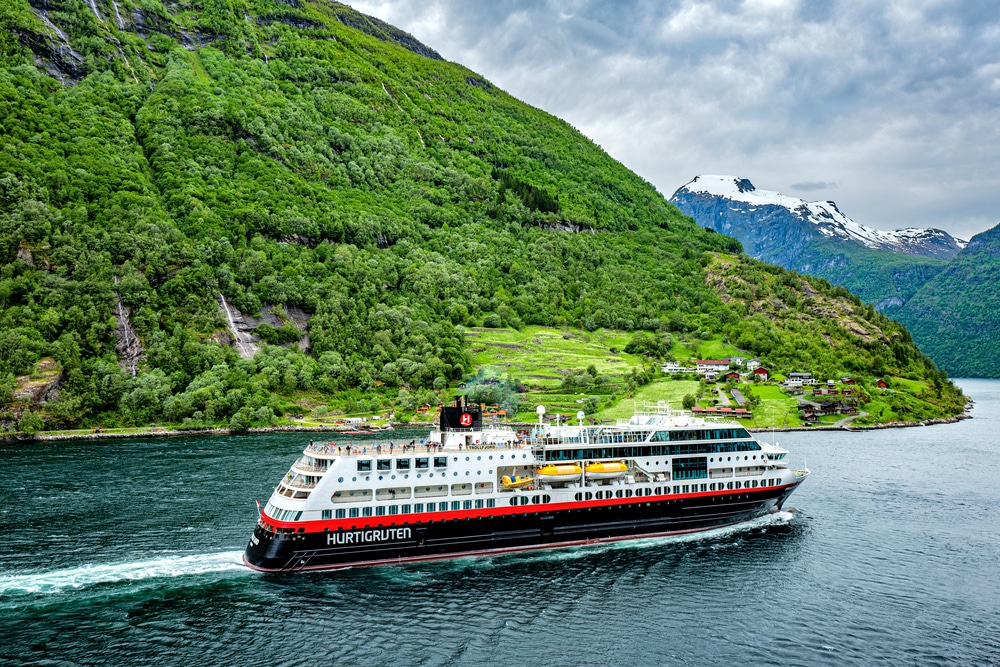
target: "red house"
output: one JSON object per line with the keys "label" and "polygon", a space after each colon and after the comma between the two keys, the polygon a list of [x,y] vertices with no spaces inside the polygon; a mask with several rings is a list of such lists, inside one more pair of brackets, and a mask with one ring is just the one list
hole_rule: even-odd
{"label": "red house", "polygon": [[766,368],[761,367],[757,367],[753,372],[755,377],[762,381],[767,381],[769,373]]}
{"label": "red house", "polygon": [[886,381],[880,378],[881,379],[878,379],[876,384],[878,388],[883,388],[883,389],[888,387],[888,385]]}

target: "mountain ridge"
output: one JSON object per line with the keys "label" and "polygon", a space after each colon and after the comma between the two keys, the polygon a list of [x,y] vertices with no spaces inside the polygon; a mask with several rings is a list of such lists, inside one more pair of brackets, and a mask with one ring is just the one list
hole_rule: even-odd
{"label": "mountain ridge", "polygon": [[954,237],[942,230],[931,228],[907,228],[890,231],[883,231],[857,223],[842,213],[834,201],[807,201],[799,198],[786,196],[774,191],[762,191],[757,189],[749,179],[734,176],[714,175],[701,175],[677,189],[670,199],[675,203],[690,195],[707,195],[749,204],[752,208],[773,206],[784,209],[792,216],[813,224],[819,234],[859,243],[870,249],[880,249],[914,255],[951,259],[968,243]]}
{"label": "mountain ridge", "polygon": [[[738,240],[703,229],[672,206],[653,188],[565,122],[514,99],[471,70],[410,49],[384,30],[374,37],[347,24],[367,21],[342,4],[315,1],[191,0],[186,3],[16,0],[0,8],[8,39],[0,43],[0,389],[52,358],[61,370],[58,388],[43,407],[6,404],[0,423],[42,413],[50,425],[166,422],[196,427],[224,422],[239,430],[309,406],[370,413],[393,405],[403,395],[434,402],[472,371],[467,327],[569,326],[706,339],[728,337],[783,368],[810,367],[819,373],[911,376],[927,386],[925,401],[900,405],[914,415],[961,412],[961,394],[912,344],[905,330],[830,283],[765,266],[742,255]],[[231,344],[249,334],[259,339],[242,354]],[[74,65],[52,75],[54,52]]]}

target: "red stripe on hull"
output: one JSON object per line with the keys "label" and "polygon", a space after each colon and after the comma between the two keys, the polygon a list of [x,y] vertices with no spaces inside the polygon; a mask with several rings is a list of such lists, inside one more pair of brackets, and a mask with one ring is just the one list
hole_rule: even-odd
{"label": "red stripe on hull", "polygon": [[[540,504],[532,504],[484,509],[454,510],[391,515],[398,518],[390,521],[387,517],[368,517],[300,522],[276,521],[261,511],[261,516],[268,524],[277,528],[305,529],[305,534],[387,527],[406,526],[472,518],[482,518],[513,515],[523,516],[568,510],[632,505],[636,504],[718,496],[730,496],[737,494],[772,493],[796,487],[800,480],[791,484],[745,489],[679,494],[665,494],[636,497]],[[543,490],[533,491],[530,495],[545,495]],[[406,504],[412,504],[422,499],[406,499]],[[454,502],[428,499],[424,502]],[[522,497],[529,494],[521,494],[513,497]]]}

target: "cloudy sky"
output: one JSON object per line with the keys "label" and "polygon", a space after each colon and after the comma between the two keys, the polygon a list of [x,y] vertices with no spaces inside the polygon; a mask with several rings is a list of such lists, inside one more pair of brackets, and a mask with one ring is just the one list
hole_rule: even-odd
{"label": "cloudy sky", "polygon": [[933,225],[965,239],[1000,222],[1000,3],[989,1],[891,0],[346,0],[352,7],[404,29],[451,61],[462,63],[520,99],[566,120],[668,196],[697,174],[730,174],[749,178],[756,187],[810,200],[833,200],[854,221],[883,229]]}

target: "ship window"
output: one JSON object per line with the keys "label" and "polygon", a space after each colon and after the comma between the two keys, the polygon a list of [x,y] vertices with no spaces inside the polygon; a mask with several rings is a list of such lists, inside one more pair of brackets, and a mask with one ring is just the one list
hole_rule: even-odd
{"label": "ship window", "polygon": [[337,519],[342,519],[346,517],[346,510],[344,509],[339,509],[335,510],[335,515]]}
{"label": "ship window", "polygon": [[454,510],[459,510],[461,501],[452,501],[451,505],[451,509]]}
{"label": "ship window", "polygon": [[416,503],[415,505],[414,503],[414,512],[417,513],[422,513],[424,510],[424,504],[420,503]]}
{"label": "ship window", "polygon": [[551,500],[550,496],[548,495],[544,495],[543,498],[543,503],[549,503]]}
{"label": "ship window", "polygon": [[621,490],[617,490],[615,494],[616,497],[618,498],[622,498],[623,496],[623,491]]}
{"label": "ship window", "polygon": [[386,471],[391,469],[391,465],[392,461],[391,459],[377,459],[377,470],[382,471]]}
{"label": "ship window", "polygon": [[574,497],[576,501],[578,501],[582,500],[582,494],[580,493],[576,493]]}
{"label": "ship window", "polygon": [[362,472],[367,471],[371,471],[371,459],[359,459],[357,462],[357,470]]}
{"label": "ship window", "polygon": [[395,505],[393,505],[388,507],[388,514],[391,515],[395,515],[399,514],[399,507]]}
{"label": "ship window", "polygon": [[480,499],[479,499],[475,501],[475,508],[480,509],[484,508],[484,500]]}
{"label": "ship window", "polygon": [[512,506],[516,506],[518,503],[518,498],[515,496],[510,499],[509,504]]}
{"label": "ship window", "polygon": [[673,489],[673,493],[675,494],[679,494],[680,492],[680,486],[674,486]]}
{"label": "ship window", "polygon": [[705,492],[707,489],[707,485],[705,484],[701,484],[700,486],[700,490],[701,492]]}
{"label": "ship window", "polygon": [[434,512],[436,509],[436,503],[430,502],[432,503],[427,503],[426,508],[427,508],[427,512]]}
{"label": "ship window", "polygon": [[467,510],[472,509],[472,501],[470,500],[465,500],[467,501],[463,501],[463,509]]}
{"label": "ship window", "polygon": [[402,458],[396,460],[396,470],[409,470],[411,461],[409,458]]}
{"label": "ship window", "polygon": [[359,517],[359,508],[350,508],[349,513],[350,518],[355,518]]}
{"label": "ship window", "polygon": [[727,482],[727,487],[726,487],[728,490],[732,490],[733,488],[733,482],[729,482],[728,484]]}
{"label": "ship window", "polygon": [[682,489],[683,493],[688,493],[689,491],[689,485],[683,485],[683,487]]}
{"label": "ship window", "polygon": [[375,508],[375,515],[378,516],[385,516],[386,514],[386,507],[384,506],[379,506]]}
{"label": "ship window", "polygon": [[328,509],[322,511],[322,515],[321,518],[325,520],[332,519],[332,510]]}
{"label": "ship window", "polygon": [[421,458],[416,458],[415,463],[415,467],[418,469],[427,469],[429,466],[429,458],[425,457],[419,457]]}
{"label": "ship window", "polygon": [[486,504],[487,508],[493,508],[496,506],[496,502],[494,498],[490,498],[486,500]]}
{"label": "ship window", "polygon": [[434,457],[434,467],[438,468],[443,467],[447,467],[447,457]]}
{"label": "ship window", "polygon": [[532,497],[531,498],[531,503],[534,504],[539,504],[540,502],[540,496],[536,495]]}
{"label": "ship window", "polygon": [[370,507],[366,507],[362,508],[362,516],[365,517],[371,517],[373,512],[373,508],[369,506]]}
{"label": "ship window", "polygon": [[586,500],[590,500],[593,499],[593,493],[591,492],[586,492],[585,497]]}

